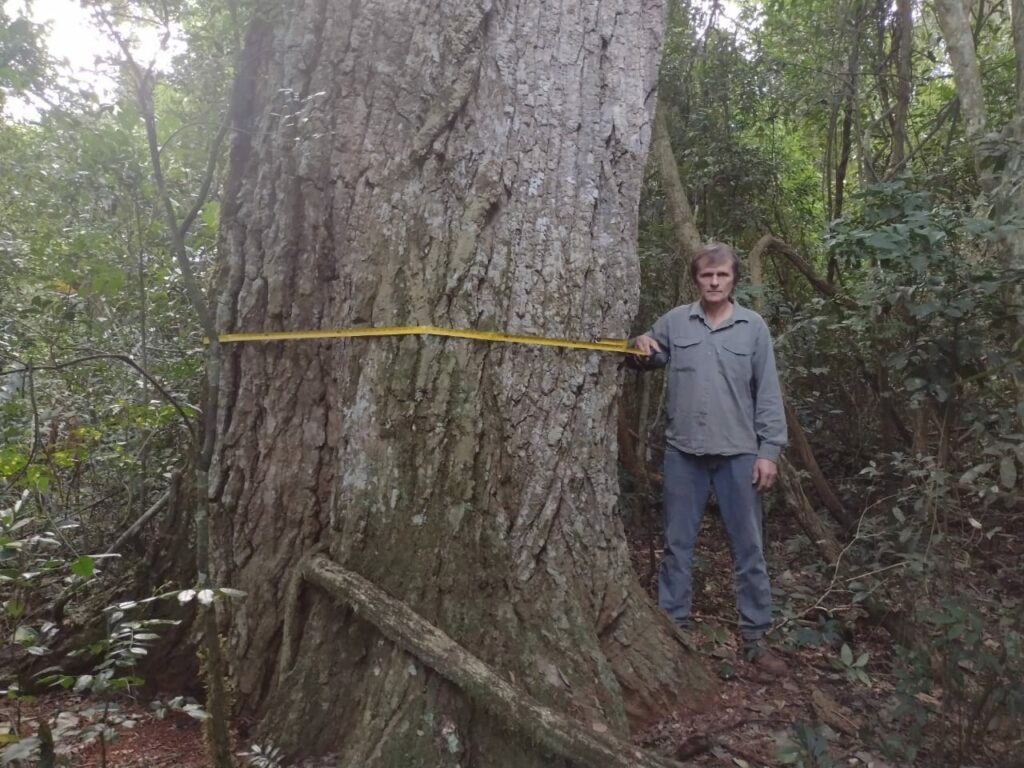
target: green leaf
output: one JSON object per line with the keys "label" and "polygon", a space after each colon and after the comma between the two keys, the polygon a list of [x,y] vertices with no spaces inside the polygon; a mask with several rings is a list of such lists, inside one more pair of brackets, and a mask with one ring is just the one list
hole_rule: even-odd
{"label": "green leaf", "polygon": [[992,465],[991,463],[981,463],[969,469],[960,477],[959,482],[961,484],[968,484],[972,483],[982,475],[986,473],[991,469]]}
{"label": "green leaf", "polygon": [[1016,487],[1018,478],[1017,470],[1013,456],[1007,455],[1002,458],[1000,462],[999,474],[1000,484],[1007,490],[1012,490]]}
{"label": "green leaf", "polygon": [[858,668],[862,668],[866,666],[868,662],[869,658],[869,653],[866,652],[861,654],[853,665],[854,667]]}
{"label": "green leaf", "polygon": [[26,478],[31,488],[41,493],[45,493],[48,491],[52,478],[46,469],[38,465],[32,465],[25,471]]}
{"label": "green leaf", "polygon": [[963,220],[963,225],[966,230],[972,234],[979,235],[986,234],[993,229],[994,224],[990,219],[972,218]]}
{"label": "green leaf", "polygon": [[844,643],[841,649],[840,655],[842,661],[844,665],[849,666],[853,665],[853,654],[852,650],[849,645]]}
{"label": "green leaf", "polygon": [[74,683],[73,690],[76,693],[81,693],[90,689],[94,679],[93,675],[87,675],[78,676]]}
{"label": "green leaf", "polygon": [[91,578],[95,572],[95,562],[91,557],[83,555],[78,558],[70,567],[71,572],[83,579]]}
{"label": "green leaf", "polygon": [[881,251],[895,251],[900,250],[904,247],[905,243],[904,239],[895,233],[890,231],[880,231],[872,233],[866,240],[866,244],[871,248]]}
{"label": "green leaf", "polygon": [[904,384],[908,391],[911,392],[917,391],[925,387],[929,383],[925,379],[918,377],[912,377],[905,380]]}
{"label": "green leaf", "polygon": [[220,205],[217,201],[212,201],[203,206],[200,216],[202,221],[211,231],[216,232],[218,228],[220,216]]}
{"label": "green leaf", "polygon": [[97,264],[90,271],[90,282],[89,287],[91,291],[108,298],[113,298],[124,286],[126,282],[125,271],[111,265]]}
{"label": "green leaf", "polygon": [[18,627],[15,632],[13,640],[15,644],[26,646],[33,645],[39,641],[40,635],[38,631],[32,627],[23,625]]}

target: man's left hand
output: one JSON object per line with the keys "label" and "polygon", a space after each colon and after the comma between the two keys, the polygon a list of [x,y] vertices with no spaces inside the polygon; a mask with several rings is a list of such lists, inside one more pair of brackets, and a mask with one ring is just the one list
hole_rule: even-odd
{"label": "man's left hand", "polygon": [[753,470],[752,482],[757,492],[761,493],[769,489],[775,484],[778,474],[778,469],[776,463],[768,459],[762,458],[758,458],[755,462]]}

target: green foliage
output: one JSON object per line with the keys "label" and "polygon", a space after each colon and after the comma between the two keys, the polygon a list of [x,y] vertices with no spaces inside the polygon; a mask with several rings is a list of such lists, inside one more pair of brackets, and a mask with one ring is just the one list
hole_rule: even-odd
{"label": "green foliage", "polygon": [[41,87],[49,74],[49,62],[42,40],[43,28],[22,16],[12,17],[0,6],[0,110],[4,105],[6,96],[10,94],[19,94]]}
{"label": "green foliage", "polygon": [[859,682],[870,686],[870,679],[865,669],[869,660],[869,655],[866,651],[855,658],[852,650],[848,644],[843,643],[838,656],[830,658],[830,662],[834,668],[841,670],[851,682]]}
{"label": "green foliage", "polygon": [[[66,653],[68,632],[89,623],[113,592],[127,597],[146,593],[136,582],[138,555],[147,550],[149,531],[109,561],[99,556],[165,490],[170,473],[186,463],[193,437],[184,420],[196,417],[202,354],[195,312],[185,295],[153,179],[151,160],[130,67],[113,68],[120,79],[113,97],[52,79],[38,28],[0,16],[0,87],[6,94],[45,91],[47,107],[31,122],[0,119],[0,221],[0,435],[0,631],[26,655],[46,657],[52,684],[105,701],[94,735],[105,740],[113,736],[111,695],[135,687],[160,623],[148,617],[127,619],[123,611],[151,600],[127,600],[107,613],[105,636],[70,655],[91,659],[88,674],[66,674],[57,647]],[[129,45],[138,26],[156,26],[188,39],[188,53],[178,57],[169,73],[150,72],[144,87],[158,109],[157,134],[165,183],[180,221],[190,212],[211,162],[211,141],[223,121],[240,21],[234,3],[96,3]],[[219,161],[211,184],[212,193],[186,233],[187,246],[201,278],[210,265],[218,221]],[[32,752],[27,738],[15,747]]]}
{"label": "green foliage", "polygon": [[[711,23],[715,12],[697,4],[676,4],[670,13],[659,83],[660,104],[667,113],[681,176],[702,234],[709,239],[723,239],[740,244],[753,241],[768,230],[788,235],[790,230],[817,229],[822,219],[815,148],[802,140],[797,126],[780,113],[776,102],[777,72],[764,65],[764,54],[755,42],[743,38],[738,30]],[[644,199],[654,207],[648,215],[661,220],[656,189]]]}
{"label": "green foliage", "polygon": [[[98,697],[104,702],[99,708],[87,707],[81,714],[87,718],[87,723],[79,728],[77,719],[71,724],[57,725],[50,736],[51,742],[74,739],[87,743],[97,739],[109,742],[116,740],[117,732],[112,725],[124,721],[110,696],[120,693],[129,693],[144,682],[135,672],[139,661],[147,655],[149,646],[160,637],[153,629],[176,622],[156,620],[128,620],[121,608],[112,608],[107,613],[108,624],[106,637],[77,651],[70,656],[85,656],[97,659],[89,674],[63,674],[59,666],[44,669],[37,675],[39,683],[67,690],[77,694]],[[43,745],[40,738],[32,737],[14,740],[0,752],[0,762],[7,763],[18,760],[25,760],[38,756]],[[21,696],[13,685],[8,691],[8,698],[17,699]]]}
{"label": "green foliage", "polygon": [[50,644],[59,629],[50,619],[41,619],[38,611],[33,611],[40,596],[57,594],[69,580],[84,580],[90,578],[95,570],[94,560],[85,556],[74,558],[62,552],[65,531],[73,526],[54,525],[46,514],[32,515],[32,506],[42,507],[42,491],[25,489],[10,508],[0,510],[0,587],[4,596],[3,613],[0,617],[0,629],[9,640],[33,657],[49,654]]}
{"label": "green foliage", "polygon": [[822,730],[805,723],[799,722],[794,725],[792,730],[793,738],[791,742],[782,746],[778,751],[778,759],[781,764],[797,766],[799,768],[832,768],[835,764],[828,751],[828,741]]}
{"label": "green foliage", "polygon": [[[34,124],[0,121],[0,168],[6,182],[0,190],[0,303],[5,308],[0,323],[0,507],[10,507],[23,491],[30,492],[38,529],[52,529],[47,520],[59,522],[59,542],[76,578],[93,578],[96,562],[80,553],[103,551],[132,518],[151,505],[190,443],[177,408],[194,415],[202,356],[195,314],[185,297],[176,263],[169,252],[163,215],[153,183],[149,152],[132,82],[124,69],[124,88],[111,104],[82,99],[45,111]],[[140,25],[182,30],[191,46],[155,88],[162,164],[168,189],[183,219],[207,170],[211,140],[223,116],[230,79],[234,11],[225,4],[140,4],[105,6],[118,29],[128,36]],[[187,235],[199,271],[207,267],[215,238],[217,202],[209,201]],[[124,355],[164,385],[162,393],[130,366],[103,358],[72,364],[97,353]],[[35,608],[55,595],[52,587],[33,597]]]}
{"label": "green foliage", "polygon": [[1012,352],[1012,329],[1005,302],[1006,291],[1024,278],[1023,269],[1003,267],[991,260],[969,256],[968,250],[979,245],[970,232],[982,230],[984,239],[993,235],[988,223],[936,201],[931,194],[901,182],[872,186],[863,197],[859,213],[836,224],[828,240],[832,252],[850,266],[869,267],[870,279],[864,283],[862,302],[871,308],[868,342],[889,352],[882,362],[887,370],[900,377],[904,391],[915,406],[926,400],[941,404],[962,398],[965,384],[981,379],[983,374],[1005,381],[1021,372],[1021,363]]}
{"label": "green foliage", "polygon": [[[918,699],[920,722],[907,715],[907,739],[886,735],[894,754],[914,761],[925,737],[923,725],[978,710],[983,678],[1009,703],[1015,671],[1013,632],[1019,634],[1022,477],[1024,473],[1024,378],[1020,188],[1021,146],[1009,128],[966,142],[941,33],[929,9],[914,14],[906,152],[894,146],[898,81],[894,4],[784,0],[767,3],[740,3],[735,24],[724,22],[718,7],[682,2],[671,10],[658,98],[669,119],[678,166],[702,235],[750,248],[766,233],[783,238],[822,279],[815,286],[779,254],[768,253],[764,263],[764,315],[773,329],[789,402],[806,432],[822,469],[857,523],[850,532],[835,528],[848,578],[821,564],[805,565],[803,583],[787,583],[778,603],[793,645],[833,647],[832,665],[858,685],[885,673],[885,659],[856,652],[848,628],[863,617],[867,599],[935,628],[935,616],[949,616],[948,601],[980,607],[974,620],[958,617],[954,637],[941,640],[942,672],[929,662],[915,672],[921,685],[951,686],[942,704],[960,698],[965,704],[932,711]],[[656,174],[650,174],[641,208],[641,261],[644,279],[638,331],[676,301],[676,246]],[[1009,17],[1002,6],[974,7],[974,25],[991,125],[1007,126],[1013,110],[1015,58]],[[811,729],[803,729],[791,754],[808,766],[828,758]],[[955,742],[976,742],[989,725],[963,726]],[[836,214],[840,167],[846,172],[841,217]],[[845,119],[851,141],[845,167],[841,155]],[[1014,711],[1008,705],[987,721],[997,725]],[[791,541],[786,556],[807,555]],[[909,675],[917,662],[907,656],[904,671]],[[966,760],[968,746],[949,747]],[[808,621],[807,606],[824,609]],[[740,287],[741,302],[755,298]]]}
{"label": "green foliage", "polygon": [[[842,629],[839,623],[832,617],[824,613],[819,613],[816,618],[814,625],[797,625],[791,634],[790,640],[797,647],[824,647],[833,646],[838,647],[842,642]],[[786,612],[784,607],[782,615],[787,621],[792,621],[798,617],[790,612]]]}
{"label": "green foliage", "polygon": [[[905,756],[909,753],[911,759],[929,721],[940,715],[950,717],[957,727],[941,730],[943,744],[950,758],[961,764],[976,754],[981,743],[999,722],[1018,733],[1024,712],[1024,656],[1022,652],[1021,615],[1001,622],[997,630],[981,612],[958,601],[946,599],[937,608],[917,617],[930,631],[928,643],[912,651],[904,651],[905,665],[899,669],[897,692],[901,702],[899,714],[908,719],[907,739],[903,743]],[[940,692],[941,702],[931,695],[937,685]]]}
{"label": "green foliage", "polygon": [[284,756],[280,749],[271,742],[268,742],[262,745],[258,744],[253,744],[250,749],[239,754],[251,768],[281,768],[284,764]]}

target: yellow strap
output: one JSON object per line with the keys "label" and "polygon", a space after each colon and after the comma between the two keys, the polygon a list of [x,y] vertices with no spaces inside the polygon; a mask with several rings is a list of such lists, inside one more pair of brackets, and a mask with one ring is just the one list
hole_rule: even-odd
{"label": "yellow strap", "polygon": [[512,335],[495,332],[451,329],[429,326],[404,326],[377,328],[354,328],[327,330],[266,332],[245,332],[223,334],[219,336],[220,343],[260,342],[366,337],[377,337],[407,335],[427,335],[470,339],[493,342],[513,343],[638,355],[644,355],[634,348],[628,348],[628,340],[604,339],[592,342],[526,335]]}

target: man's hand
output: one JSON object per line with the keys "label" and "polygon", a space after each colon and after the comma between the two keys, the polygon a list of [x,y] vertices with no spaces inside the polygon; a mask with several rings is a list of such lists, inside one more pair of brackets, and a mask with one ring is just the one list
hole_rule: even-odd
{"label": "man's hand", "polygon": [[644,334],[639,336],[635,339],[634,346],[640,351],[649,356],[653,354],[662,352],[660,345],[651,336]]}
{"label": "man's hand", "polygon": [[778,469],[776,463],[768,459],[758,458],[755,462],[753,470],[752,482],[757,492],[761,493],[769,489],[775,484],[778,474]]}

